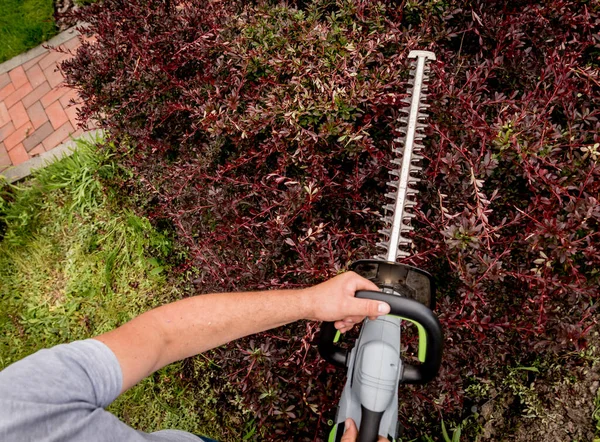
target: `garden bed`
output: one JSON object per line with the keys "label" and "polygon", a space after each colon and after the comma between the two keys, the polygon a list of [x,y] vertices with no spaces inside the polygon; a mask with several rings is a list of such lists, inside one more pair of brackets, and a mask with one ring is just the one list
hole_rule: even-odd
{"label": "garden bed", "polygon": [[[586,439],[594,435],[598,362],[596,326],[600,257],[596,244],[600,241],[600,144],[599,11],[596,5],[572,1],[548,2],[407,2],[402,4],[323,0],[287,5],[271,3],[212,2],[202,6],[150,0],[108,0],[80,11],[95,39],[79,48],[76,58],[63,64],[69,84],[79,89],[85,103],[82,115],[96,119],[115,144],[113,160],[131,173],[123,187],[141,215],[148,216],[156,227],[173,233],[175,246],[186,253],[178,272],[196,271],[192,284],[201,292],[301,287],[318,282],[346,268],[354,260],[374,254],[399,110],[406,93],[409,68],[406,56],[410,49],[431,49],[437,56],[429,89],[430,117],[424,152],[426,158],[413,239],[416,253],[408,262],[431,271],[439,286],[437,311],[445,332],[445,354],[440,377],[427,386],[401,389],[400,419],[408,438],[440,434],[440,422],[462,430],[464,437],[518,440],[546,439],[544,432],[561,437]],[[245,339],[211,352],[201,373],[194,360],[182,364],[182,376],[219,394],[213,405],[237,425],[222,425],[220,439],[324,441],[344,377],[320,359],[315,348],[318,324],[302,323]],[[406,333],[409,357],[414,340]]]}

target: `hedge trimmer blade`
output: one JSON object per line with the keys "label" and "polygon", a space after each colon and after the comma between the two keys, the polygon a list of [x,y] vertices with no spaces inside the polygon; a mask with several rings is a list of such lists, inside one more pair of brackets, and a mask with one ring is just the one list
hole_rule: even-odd
{"label": "hedge trimmer blade", "polygon": [[384,205],[384,215],[382,219],[386,228],[378,231],[384,236],[384,240],[377,244],[382,252],[378,257],[389,262],[396,262],[397,258],[409,257],[412,240],[405,234],[413,228],[409,221],[416,216],[409,211],[416,205],[415,197],[418,190],[414,187],[420,180],[417,175],[422,169],[419,163],[423,157],[419,154],[424,146],[419,142],[424,138],[425,121],[427,114],[423,111],[429,106],[425,104],[429,67],[427,61],[436,59],[434,52],[416,50],[409,53],[408,58],[415,59],[411,73],[411,87],[408,91],[410,96],[402,101],[411,106],[400,110],[408,115],[398,118],[399,126],[396,130],[402,135],[394,140],[393,151],[399,156],[391,161],[399,168],[389,171],[392,179],[388,184],[393,190],[385,195],[394,202]]}

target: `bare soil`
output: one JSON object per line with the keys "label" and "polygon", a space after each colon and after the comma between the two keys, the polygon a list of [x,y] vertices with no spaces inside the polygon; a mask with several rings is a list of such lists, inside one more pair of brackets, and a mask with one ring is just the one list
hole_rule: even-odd
{"label": "bare soil", "polygon": [[593,442],[598,435],[593,417],[595,404],[600,382],[600,326],[590,333],[589,346],[583,355],[569,356],[564,366],[558,361],[539,373],[526,372],[520,378],[524,381],[520,384],[513,382],[513,388],[508,387],[499,392],[492,392],[493,398],[480,407],[480,423],[484,433],[479,437],[479,441],[550,442]]}

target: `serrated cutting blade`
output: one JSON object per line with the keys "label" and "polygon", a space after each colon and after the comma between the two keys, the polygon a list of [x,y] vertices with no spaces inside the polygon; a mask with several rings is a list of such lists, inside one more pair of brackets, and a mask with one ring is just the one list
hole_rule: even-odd
{"label": "serrated cutting blade", "polygon": [[428,77],[428,61],[436,60],[435,54],[428,51],[415,50],[409,53],[408,58],[415,59],[411,76],[410,96],[403,101],[411,106],[407,109],[403,108],[404,113],[409,114],[398,118],[398,126],[396,130],[401,136],[394,140],[393,151],[400,156],[391,162],[399,167],[390,171],[391,180],[388,184],[391,190],[386,196],[394,201],[390,204],[384,205],[385,213],[383,217],[384,228],[380,231],[384,238],[378,245],[381,250],[380,258],[390,262],[410,255],[411,239],[404,234],[413,229],[409,221],[415,215],[407,211],[415,207],[416,185],[420,180],[416,175],[421,169],[418,162],[423,158],[419,153],[423,146],[418,142],[424,138],[423,132],[427,115],[424,110],[429,106],[425,103]]}

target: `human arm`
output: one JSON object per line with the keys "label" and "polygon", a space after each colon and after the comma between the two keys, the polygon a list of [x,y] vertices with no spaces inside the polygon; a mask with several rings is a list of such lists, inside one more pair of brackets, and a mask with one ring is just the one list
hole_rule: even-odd
{"label": "human arm", "polygon": [[389,305],[377,301],[355,298],[354,293],[359,290],[379,290],[374,284],[352,272],[347,272],[313,287],[299,290],[278,290],[258,292],[209,294],[192,297],[156,308],[137,317],[117,329],[94,338],[102,342],[110,348],[119,362],[123,376],[122,393],[155,371],[171,363],[203,352],[241,337],[284,325],[302,319],[325,321],[335,321],[335,327],[343,333],[368,316],[373,317],[389,313]]}

